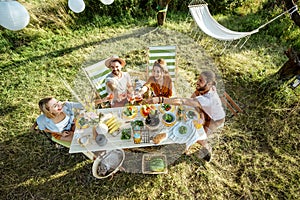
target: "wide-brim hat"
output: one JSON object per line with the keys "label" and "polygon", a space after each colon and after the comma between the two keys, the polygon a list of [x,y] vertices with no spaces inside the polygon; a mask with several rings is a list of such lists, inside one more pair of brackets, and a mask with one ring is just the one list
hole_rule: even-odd
{"label": "wide-brim hat", "polygon": [[126,63],[123,59],[116,57],[112,57],[108,59],[105,61],[105,63],[106,67],[110,68],[111,63],[117,61],[121,64],[122,68],[123,67],[127,64]]}

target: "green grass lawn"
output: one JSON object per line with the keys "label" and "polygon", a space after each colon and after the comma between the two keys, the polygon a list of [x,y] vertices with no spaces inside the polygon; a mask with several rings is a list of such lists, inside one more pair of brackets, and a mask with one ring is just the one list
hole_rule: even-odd
{"label": "green grass lawn", "polygon": [[[283,43],[284,39],[269,35],[267,29],[253,35],[242,49],[230,47],[221,55],[222,47],[221,43],[199,33],[191,33],[190,20],[178,17],[171,17],[164,26],[155,30],[154,21],[108,27],[100,27],[89,25],[76,29],[48,29],[29,27],[15,34],[1,28],[0,59],[0,146],[2,151],[0,155],[1,180],[0,192],[3,199],[300,199],[300,169],[299,144],[300,136],[299,95],[300,87],[293,91],[287,86],[287,82],[278,81],[275,74],[287,59],[282,52],[291,44]],[[179,49],[179,90],[183,96],[189,96],[199,71],[208,68],[218,72],[220,90],[226,90],[242,107],[245,112],[236,117],[229,117],[223,130],[219,136],[219,140],[214,141],[212,162],[206,163],[193,157],[183,155],[168,167],[168,175],[148,175],[119,172],[112,179],[100,180],[93,177],[91,172],[92,162],[80,154],[69,154],[67,149],[57,149],[41,135],[29,132],[29,128],[39,114],[37,102],[42,98],[51,95],[63,100],[73,98],[70,92],[61,81],[60,73],[71,86],[80,73],[80,68],[100,59],[116,54],[126,59],[128,71],[144,71],[147,60],[147,45],[176,44]],[[191,88],[184,89],[187,83]],[[298,27],[294,27],[296,33]]]}

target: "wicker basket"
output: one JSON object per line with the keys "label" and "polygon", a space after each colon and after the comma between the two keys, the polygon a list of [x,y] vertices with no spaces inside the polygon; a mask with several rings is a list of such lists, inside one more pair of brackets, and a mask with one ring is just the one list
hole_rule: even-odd
{"label": "wicker basket", "polygon": [[99,179],[103,179],[109,177],[113,175],[118,171],[119,171],[122,165],[125,158],[125,154],[123,150],[121,149],[116,149],[109,151],[104,155],[96,158],[93,164],[92,169],[93,176]]}

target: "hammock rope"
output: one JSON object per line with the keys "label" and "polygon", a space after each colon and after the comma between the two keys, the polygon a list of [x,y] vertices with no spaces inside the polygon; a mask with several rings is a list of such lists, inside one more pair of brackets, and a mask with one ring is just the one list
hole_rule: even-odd
{"label": "hammock rope", "polygon": [[259,27],[258,29],[257,27],[258,30],[262,28],[271,23],[283,15],[287,13],[290,13],[288,14],[293,15],[291,14],[298,10],[298,8],[296,4],[295,6],[294,6],[291,8],[280,14],[267,22]]}

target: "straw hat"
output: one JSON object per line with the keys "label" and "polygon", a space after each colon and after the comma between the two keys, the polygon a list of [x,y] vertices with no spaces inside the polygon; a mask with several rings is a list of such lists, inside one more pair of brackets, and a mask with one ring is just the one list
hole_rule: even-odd
{"label": "straw hat", "polygon": [[112,57],[108,59],[105,61],[105,63],[106,67],[110,68],[111,63],[117,61],[121,64],[122,68],[123,67],[127,64],[126,63],[123,59],[116,57]]}

